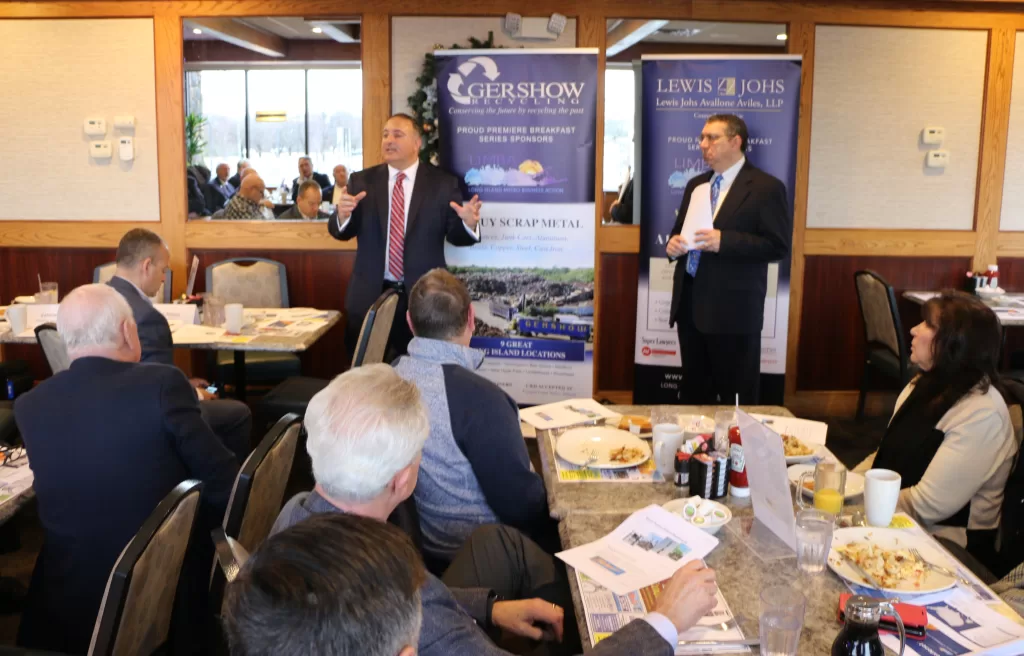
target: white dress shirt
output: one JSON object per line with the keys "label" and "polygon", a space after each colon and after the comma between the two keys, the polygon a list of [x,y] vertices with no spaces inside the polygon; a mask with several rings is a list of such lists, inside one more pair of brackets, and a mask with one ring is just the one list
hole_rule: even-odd
{"label": "white dress shirt", "polygon": [[[404,228],[407,234],[409,219],[409,213],[416,175],[418,171],[419,163],[418,159],[402,172],[388,164],[388,206],[387,221],[388,231],[386,237],[385,265],[384,276],[386,280],[397,282],[390,272],[387,265],[389,257],[391,224],[390,220],[392,199],[397,177],[400,172],[406,176],[403,182],[404,200]],[[479,222],[475,229],[471,228],[463,221],[464,228],[475,240],[480,241]],[[339,228],[342,232],[346,228],[351,217],[342,221],[339,214],[338,218]]]}
{"label": "white dress shirt", "polygon": [[[739,161],[722,173],[722,179],[719,189],[719,194],[713,218],[717,217],[718,210],[720,210],[729,191],[739,172],[745,164],[745,157],[741,157]],[[712,182],[713,182],[715,175],[712,176]]]}

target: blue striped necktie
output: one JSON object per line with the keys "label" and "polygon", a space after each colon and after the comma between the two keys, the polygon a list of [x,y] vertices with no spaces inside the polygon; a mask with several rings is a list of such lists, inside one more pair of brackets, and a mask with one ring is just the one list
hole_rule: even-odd
{"label": "blue striped necktie", "polygon": [[[710,190],[712,218],[714,217],[719,198],[721,183],[723,178],[722,174],[716,174],[713,179]],[[687,255],[686,266],[686,272],[693,278],[697,271],[701,255],[701,251],[697,250],[690,250]]]}

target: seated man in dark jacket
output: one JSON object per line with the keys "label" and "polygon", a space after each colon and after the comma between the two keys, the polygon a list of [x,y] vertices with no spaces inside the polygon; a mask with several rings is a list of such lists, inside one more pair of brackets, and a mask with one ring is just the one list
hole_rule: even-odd
{"label": "seated man in dark jacket", "polygon": [[314,171],[312,161],[308,156],[303,156],[299,158],[298,166],[300,175],[293,180],[292,186],[291,199],[296,202],[300,186],[307,181],[315,181],[322,190],[332,185],[327,175]]}
{"label": "seated man in dark jacket", "polygon": [[[397,375],[388,365],[376,364],[354,368],[336,378],[310,401],[305,417],[308,450],[316,483],[313,491],[294,496],[282,510],[270,533],[275,534],[318,514],[333,513],[357,515],[384,522],[416,487],[421,454],[430,433],[429,415],[416,386]],[[482,627],[536,640],[558,640],[573,627],[565,625],[565,611],[572,603],[565,586],[564,572],[545,552],[513,528],[493,525],[476,530],[441,579],[428,573],[420,589],[423,619],[416,652],[420,656],[509,656],[489,639]],[[679,633],[691,627],[715,605],[715,573],[695,562],[677,571],[656,601],[656,611],[635,620],[600,642],[590,653],[596,656],[624,655],[637,656],[672,656]],[[288,574],[297,586],[305,585],[303,573],[295,568]],[[285,632],[290,626],[266,624],[269,642],[273,632]],[[317,656],[340,653],[309,648],[302,653]],[[279,652],[242,650],[231,652],[237,656]],[[246,610],[235,608],[230,615]]]}
{"label": "seated man in dark jacket", "polygon": [[276,218],[281,219],[292,219],[305,220],[326,219],[330,216],[319,209],[321,204],[322,196],[322,191],[319,184],[311,179],[300,184],[298,196],[294,204]]}
{"label": "seated man in dark jacket", "polygon": [[551,553],[560,550],[555,522],[549,516],[546,491],[541,477],[532,470],[521,429],[517,403],[494,383],[475,372],[483,363],[484,353],[469,346],[475,322],[470,296],[462,283],[445,269],[433,269],[420,278],[409,294],[408,322],[414,336],[407,353],[393,364],[400,376],[418,385],[431,415],[431,432],[424,448],[420,477],[415,492],[426,555],[438,561],[447,563],[476,527],[487,524],[505,524],[521,530]]}
{"label": "seated man in dark jacket", "polygon": [[[174,367],[172,334],[167,319],[153,305],[150,298],[158,290],[169,262],[169,251],[160,236],[146,229],[139,228],[128,231],[121,239],[116,256],[116,274],[108,283],[125,298],[132,310],[142,349],[141,362],[156,362]],[[210,383],[199,378],[190,380],[199,401],[203,418],[236,456],[240,465],[249,454],[252,422],[251,412],[245,404],[235,400],[220,400],[206,390]]]}
{"label": "seated man in dark jacket", "polygon": [[116,559],[160,501],[181,481],[195,478],[203,482],[201,515],[195,531],[206,534],[222,518],[238,467],[233,456],[203,421],[194,391],[180,370],[161,364],[139,364],[141,349],[130,306],[108,285],[88,285],[75,289],[60,303],[56,325],[67,346],[71,366],[17,399],[14,411],[34,475],[34,487],[45,537],[32,578],[18,639],[21,646],[67,653],[86,653],[107,581]]}

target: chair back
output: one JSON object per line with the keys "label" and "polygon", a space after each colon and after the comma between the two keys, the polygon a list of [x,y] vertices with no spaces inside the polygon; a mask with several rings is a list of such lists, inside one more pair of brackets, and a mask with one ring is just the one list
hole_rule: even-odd
{"label": "chair back", "polygon": [[46,323],[38,326],[34,329],[37,341],[43,352],[52,374],[56,374],[69,368],[70,362],[65,342],[58,332],[55,323]]}
{"label": "chair back", "polygon": [[854,274],[855,284],[862,316],[866,344],[868,349],[886,348],[900,361],[901,379],[906,382],[908,363],[908,354],[902,324],[898,311],[895,293],[891,285],[877,273],[869,270],[861,270]]}
{"label": "chair back", "polygon": [[264,258],[232,258],[211,264],[206,269],[206,291],[227,303],[239,303],[246,307],[259,308],[289,308],[287,277],[285,265],[279,262]]}
{"label": "chair back", "polygon": [[188,480],[181,483],[164,498],[119,556],[109,577],[99,611],[88,654],[92,656],[151,654],[168,641],[173,604],[183,562],[193,529],[198,508],[202,483],[197,480]]}
{"label": "chair back", "polygon": [[[223,525],[227,537],[235,540],[245,550],[251,553],[266,539],[283,505],[286,486],[290,475],[298,438],[302,425],[299,415],[290,413],[281,418],[271,429],[258,446],[248,457],[237,475],[228,503]],[[215,567],[213,573],[211,589],[212,608],[219,609],[222,602],[225,582],[222,573]]]}
{"label": "chair back", "polygon": [[[163,281],[157,292],[150,299],[155,303],[171,303],[172,297],[172,272],[170,268],[167,268],[164,273]],[[116,261],[94,267],[93,283],[99,284],[106,283],[115,275],[116,269]]]}
{"label": "chair back", "polygon": [[367,313],[362,324],[356,346],[356,350],[353,356],[352,367],[357,367],[366,364],[383,363],[385,358],[391,329],[394,321],[399,299],[399,295],[396,290],[388,289],[376,300]]}

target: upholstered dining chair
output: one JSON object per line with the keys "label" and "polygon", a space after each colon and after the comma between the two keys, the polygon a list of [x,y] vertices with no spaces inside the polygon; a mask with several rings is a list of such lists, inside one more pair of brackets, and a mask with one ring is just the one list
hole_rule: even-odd
{"label": "upholstered dining chair", "polygon": [[[293,413],[280,418],[242,465],[233,487],[223,522],[224,533],[250,554],[266,539],[283,505],[285,489],[290,475],[299,434],[302,427],[300,418]],[[225,580],[223,572],[215,566],[212,574],[211,589],[211,608],[219,610],[223,599]]]}
{"label": "upholstered dining chair", "polygon": [[69,368],[70,362],[65,343],[57,331],[56,325],[52,323],[44,323],[34,329],[37,341],[41,348],[52,374],[56,374]]}
{"label": "upholstered dining chair", "polygon": [[[264,258],[232,258],[211,264],[206,269],[206,292],[227,303],[239,303],[248,308],[288,308],[289,302],[287,272],[283,263]],[[300,360],[296,354],[284,352],[250,351],[244,353],[246,383],[251,384],[275,384],[287,378],[301,374]],[[217,380],[234,384],[234,370],[235,354],[241,352],[217,351],[215,363]]]}
{"label": "upholstered dining chair", "polygon": [[[171,303],[172,299],[172,270],[169,268],[165,270],[163,281],[156,294],[149,298],[156,303]],[[114,276],[116,269],[116,262],[110,262],[94,268],[93,277],[93,283],[106,283]]]}
{"label": "upholstered dining chair", "polygon": [[863,322],[866,347],[865,358],[856,416],[858,421],[862,421],[872,373],[876,372],[897,380],[902,386],[908,382],[911,374],[908,349],[893,287],[877,273],[869,270],[860,270],[853,275]]}
{"label": "upholstered dining chair", "polygon": [[183,563],[196,518],[202,483],[197,480],[187,480],[175,487],[145,521],[137,534],[127,545],[115,563],[105,589],[89,649],[88,656],[123,656],[154,653],[167,642],[175,596]]}

